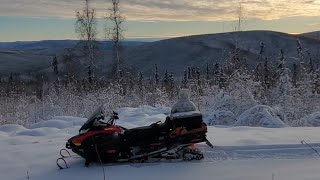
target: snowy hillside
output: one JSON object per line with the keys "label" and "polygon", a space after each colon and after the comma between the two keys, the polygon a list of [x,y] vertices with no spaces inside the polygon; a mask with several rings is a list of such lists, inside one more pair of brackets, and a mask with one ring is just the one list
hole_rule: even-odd
{"label": "snowy hillside", "polygon": [[[213,64],[217,62],[223,63],[230,58],[230,54],[236,47],[240,49],[239,53],[243,55],[247,58],[247,63],[253,68],[257,63],[261,42],[265,42],[265,56],[273,63],[277,61],[280,49],[284,49],[289,66],[296,62],[297,50],[297,38],[299,38],[303,47],[309,51],[314,59],[317,55],[317,48],[320,44],[317,40],[300,35],[292,35],[283,33],[267,31],[248,31],[237,33],[225,33],[191,36],[175,38],[148,43],[129,41],[124,42],[125,49],[124,56],[125,62],[137,72],[142,71],[147,75],[152,73],[152,68],[157,64],[161,73],[166,70],[182,77],[184,71],[189,66],[193,66],[205,69],[206,63]],[[10,43],[0,43],[0,49],[8,49],[16,51],[24,51],[38,54],[34,57],[23,56],[23,61],[28,62],[27,67],[33,65],[35,69],[42,68],[47,70],[51,66],[39,65],[37,59],[43,59],[40,55],[51,56],[58,55],[59,62],[63,62],[60,55],[64,53],[66,48],[70,48],[74,47],[77,41],[67,40],[59,41],[20,42]],[[99,50],[104,52],[96,58],[98,65],[100,74],[104,77],[112,58],[112,53],[108,52],[112,49],[112,44],[102,42],[99,46]],[[18,55],[13,55],[9,58],[0,53],[0,59],[5,60],[4,66],[12,70],[16,69],[16,72],[20,71],[16,65],[22,57]],[[1,73],[7,73],[5,70]]]}
{"label": "snowy hillside", "polygon": [[[46,41],[6,42],[0,42],[0,75],[9,75],[13,73],[25,74],[41,72],[52,72],[52,63],[54,56],[57,56],[60,63],[63,64],[63,56],[67,49],[78,48],[76,44],[80,41],[74,40],[44,40]],[[112,48],[112,43],[110,42],[101,41],[98,45],[99,47],[99,51],[102,51],[101,54],[108,53],[104,56],[113,56],[109,52]],[[127,41],[123,43],[125,47],[130,47],[139,45],[144,44],[144,42],[134,41]],[[100,55],[98,62],[105,66],[104,57]],[[104,70],[102,67],[102,72]]]}
{"label": "snowy hillside", "polygon": [[[120,180],[135,179],[150,179],[161,180],[166,179],[207,180],[211,179],[228,180],[255,180],[259,179],[300,180],[317,180],[320,176],[318,169],[320,159],[312,149],[300,143],[301,140],[306,140],[311,143],[319,142],[320,137],[318,128],[275,128],[229,127],[209,127],[208,139],[215,144],[215,148],[211,149],[203,144],[198,145],[205,155],[205,159],[200,161],[187,162],[177,161],[140,164],[104,165],[106,179]],[[0,126],[0,179],[7,180],[40,180],[75,179],[79,180],[96,179],[103,179],[101,165],[94,164],[88,168],[84,167],[84,162],[82,158],[69,159],[68,163],[72,168],[64,170],[59,170],[55,163],[56,159],[59,155],[59,150],[65,146],[66,140],[75,135],[85,119],[73,117],[56,117],[51,120],[33,124],[26,128],[18,125],[6,125]],[[117,123],[127,127],[133,127],[150,124],[159,121],[163,121],[170,109],[165,107],[155,108],[144,106],[139,108],[122,108],[118,110],[120,119]],[[320,144],[311,144],[314,148],[319,149]]]}
{"label": "snowy hillside", "polygon": [[8,75],[12,73],[18,73],[22,74],[33,73],[40,71],[47,68],[51,66],[52,61],[52,57],[51,56],[43,55],[37,55],[27,52],[14,50],[4,49],[0,49],[0,69],[1,75]]}
{"label": "snowy hillside", "polygon": [[247,63],[253,68],[258,62],[261,41],[264,42],[265,48],[265,56],[273,63],[277,62],[280,49],[283,49],[288,60],[288,65],[291,65],[297,62],[296,58],[297,54],[297,39],[299,38],[303,47],[309,51],[314,59],[317,55],[317,48],[319,45],[319,41],[301,36],[269,31],[247,31],[243,32],[235,32],[192,36],[182,37],[159,41],[128,49],[126,58],[129,64],[143,72],[150,73],[148,69],[156,64],[158,64],[160,71],[168,70],[169,72],[173,72],[182,75],[184,70],[189,66],[199,67],[204,70],[207,62],[211,64],[218,62],[223,63],[230,58],[230,55],[236,47],[240,49],[239,53],[243,55],[247,58]]}
{"label": "snowy hillside", "polygon": [[319,40],[320,38],[320,31],[316,31],[314,32],[310,32],[302,34],[300,35],[303,36],[314,39]]}

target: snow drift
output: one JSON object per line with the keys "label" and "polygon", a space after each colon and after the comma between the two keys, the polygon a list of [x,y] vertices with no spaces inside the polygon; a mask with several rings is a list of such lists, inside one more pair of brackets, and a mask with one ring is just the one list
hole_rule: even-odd
{"label": "snow drift", "polygon": [[277,114],[274,109],[268,106],[263,105],[259,105],[253,107],[245,112],[239,116],[235,124],[237,126],[244,126],[261,127],[274,128],[278,128],[285,127],[285,125]]}
{"label": "snow drift", "polygon": [[314,113],[303,118],[296,123],[295,126],[300,126],[315,127],[320,127],[320,112],[315,112],[317,113]]}
{"label": "snow drift", "polygon": [[236,118],[234,114],[230,111],[226,111],[222,110],[223,111],[215,111],[209,114],[205,115],[204,116],[204,120],[207,124],[208,126],[221,125],[229,126],[232,125],[236,122]]}

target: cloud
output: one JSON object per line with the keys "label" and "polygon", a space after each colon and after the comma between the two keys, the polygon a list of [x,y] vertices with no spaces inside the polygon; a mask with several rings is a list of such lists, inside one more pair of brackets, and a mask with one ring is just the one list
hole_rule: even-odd
{"label": "cloud", "polygon": [[[156,21],[160,20],[165,21],[205,21],[228,20],[235,20],[237,17],[237,9],[240,1],[242,4],[244,17],[249,19],[252,18],[256,18],[266,20],[277,19],[295,16],[320,16],[320,0],[176,0],[121,0],[122,11],[128,20],[147,21]],[[77,9],[81,9],[83,5],[83,0],[13,0],[0,0],[0,16],[48,17],[73,18]],[[101,17],[105,15],[110,4],[110,1],[104,0],[92,0],[92,7],[96,8],[99,16]]]}

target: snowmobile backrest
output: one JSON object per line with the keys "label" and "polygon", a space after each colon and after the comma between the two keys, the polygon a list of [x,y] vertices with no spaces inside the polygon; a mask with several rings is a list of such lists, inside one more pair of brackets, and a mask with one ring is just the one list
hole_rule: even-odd
{"label": "snowmobile backrest", "polygon": [[201,116],[202,118],[202,113],[199,111],[187,111],[189,112],[184,112],[172,113],[170,116],[171,119],[182,119],[190,117],[194,117]]}

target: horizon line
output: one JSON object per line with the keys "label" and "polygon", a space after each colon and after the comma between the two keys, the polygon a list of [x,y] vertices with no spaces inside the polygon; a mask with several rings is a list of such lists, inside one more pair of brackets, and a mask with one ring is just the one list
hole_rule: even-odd
{"label": "horizon line", "polygon": [[[188,34],[172,35],[168,35],[160,36],[162,35],[157,36],[153,35],[149,36],[130,36],[124,39],[123,41],[139,41],[139,38],[141,42],[145,42],[162,40],[174,38],[186,37],[191,36],[205,35],[214,34],[232,33],[243,32],[251,32],[258,31],[275,32],[293,35],[300,35],[310,33],[314,33],[319,32],[320,34],[320,31],[311,31],[299,33],[291,33],[278,31],[268,30],[245,30],[241,31],[234,31],[218,32],[214,33],[194,34]],[[74,41],[82,41],[79,39],[75,39],[69,38],[71,39],[66,38],[68,39],[43,39],[27,40],[23,40],[5,41],[1,41],[0,39],[0,43],[6,43],[25,42],[31,42],[50,41],[69,41],[67,40]],[[111,40],[103,39],[98,39],[95,41],[109,41]]]}

